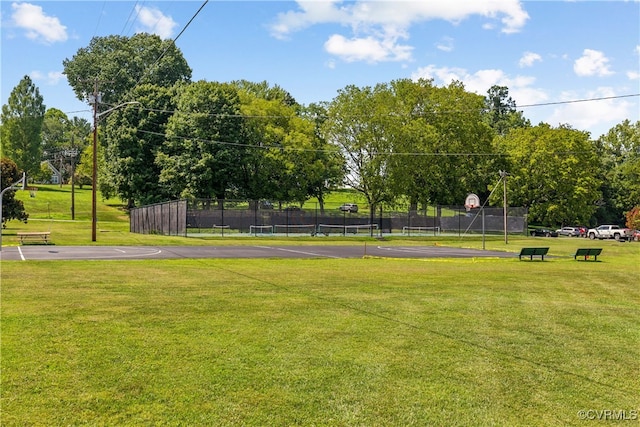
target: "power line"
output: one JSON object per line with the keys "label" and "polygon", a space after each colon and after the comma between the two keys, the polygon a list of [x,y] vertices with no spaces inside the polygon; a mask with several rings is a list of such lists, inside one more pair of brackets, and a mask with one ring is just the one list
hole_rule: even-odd
{"label": "power line", "polygon": [[[168,51],[171,46],[172,45],[168,43],[165,49],[158,57],[152,65],[148,67],[146,71],[142,74],[140,78],[133,87],[129,89],[129,93],[134,90],[151,71],[160,61]],[[208,2],[210,0],[205,0],[203,4],[200,7],[193,15],[187,23],[180,32],[172,41],[173,46],[175,46],[175,43],[186,30]]]}
{"label": "power line", "polygon": [[[156,132],[137,129],[137,132],[147,134],[163,137],[167,139],[173,139],[188,140],[219,145],[240,147],[256,149],[269,150],[273,149],[278,150],[288,150],[298,152],[323,153],[335,153],[340,150],[336,145],[334,149],[309,149],[294,147],[286,147],[278,145],[259,145],[235,142],[231,142],[190,137],[169,135],[165,133]],[[369,154],[376,155],[399,156],[445,157],[458,157],[463,156],[486,157],[496,157],[507,156],[507,154],[499,153],[471,153],[425,152],[379,152],[373,151]]]}
{"label": "power line", "polygon": [[[205,115],[209,117],[248,118],[261,118],[266,119],[289,118],[304,117],[296,114],[286,115],[252,115],[240,114],[218,113],[212,113],[193,111],[186,112],[178,110],[172,110],[158,109],[139,107],[142,111],[170,114],[183,114],[188,115],[192,114]],[[598,101],[620,99],[640,96],[640,94],[629,94],[625,95],[605,97],[591,98],[563,101],[522,105],[515,108],[523,108],[538,107],[554,105],[560,105],[587,102],[594,102]],[[470,109],[465,110],[444,110],[436,112],[437,114],[458,113],[462,113],[466,111],[473,111]],[[414,114],[409,113],[404,115],[399,114],[388,116],[391,117],[401,117],[414,116]],[[351,115],[348,117],[358,117],[361,115]],[[368,115],[365,117],[372,117]]]}
{"label": "power line", "polygon": [[516,106],[516,108],[523,108],[536,107],[556,105],[562,105],[576,103],[588,102],[608,100],[636,97],[640,96],[640,92],[636,94],[630,94],[613,96],[581,99],[565,101],[552,102],[531,104],[525,105]]}

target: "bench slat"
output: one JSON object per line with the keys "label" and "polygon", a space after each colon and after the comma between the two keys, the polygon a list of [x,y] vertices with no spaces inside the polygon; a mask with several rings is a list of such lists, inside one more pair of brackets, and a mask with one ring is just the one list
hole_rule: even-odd
{"label": "bench slat", "polygon": [[574,261],[575,259],[576,261],[577,257],[584,257],[585,262],[589,257],[593,256],[594,257],[594,261],[597,261],[597,256],[601,254],[602,250],[602,248],[578,248],[574,256]]}
{"label": "bench slat", "polygon": [[531,261],[532,260],[534,256],[540,256],[542,260],[544,260],[544,256],[548,253],[549,248],[547,247],[531,247],[529,248],[522,248],[519,255],[519,259],[521,260],[523,256],[529,256]]}

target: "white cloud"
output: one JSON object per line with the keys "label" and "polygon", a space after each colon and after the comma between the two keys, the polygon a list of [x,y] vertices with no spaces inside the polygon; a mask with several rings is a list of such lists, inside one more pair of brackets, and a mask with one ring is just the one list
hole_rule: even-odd
{"label": "white cloud", "polygon": [[537,61],[542,61],[542,57],[539,54],[531,52],[525,52],[519,61],[519,66],[522,68],[527,67],[531,67]]}
{"label": "white cloud", "polygon": [[515,100],[518,105],[528,105],[543,102],[549,98],[543,90],[533,87],[535,81],[535,77],[525,76],[520,76],[510,77],[504,71],[497,69],[491,69],[479,70],[473,73],[461,68],[453,68],[443,67],[439,68],[433,65],[430,65],[425,67],[419,68],[416,72],[412,73],[411,77],[414,81],[420,78],[433,79],[436,84],[447,85],[453,81],[459,81],[463,83],[466,89],[484,96],[491,87],[495,85],[504,86],[508,87],[510,96]]}
{"label": "white cloud", "polygon": [[387,40],[378,40],[373,37],[347,39],[340,35],[332,35],[325,44],[325,48],[328,53],[338,56],[348,62],[362,61],[371,62],[394,61],[410,60],[411,56],[412,47],[398,44],[393,39]]}
{"label": "white cloud", "polygon": [[[398,44],[399,39],[408,39],[408,30],[413,24],[432,20],[445,20],[453,23],[457,23],[471,16],[480,15],[492,21],[499,20],[502,25],[502,33],[517,33],[525,24],[529,17],[519,0],[510,0],[438,1],[416,1],[399,3],[391,1],[366,1],[344,2],[337,0],[320,1],[308,0],[297,0],[300,9],[279,14],[270,28],[273,36],[277,38],[286,38],[291,34],[314,25],[325,24],[338,24],[351,28],[352,36],[334,35],[324,44],[328,51],[349,61],[361,60],[366,61],[375,61],[377,57],[384,61],[403,61],[411,59],[411,46]],[[362,45],[372,51],[368,54],[358,55],[351,50],[358,45]],[[442,43],[438,48],[446,50],[448,45]]]}
{"label": "white cloud", "polygon": [[[634,116],[632,103],[623,99],[607,99],[587,102],[570,103],[557,106],[547,121],[551,125],[556,126],[560,124],[568,123],[573,127],[577,129],[599,129],[603,133],[608,129],[628,118]],[[609,87],[602,87],[584,94],[579,94],[571,92],[566,92],[561,95],[561,101],[569,101],[579,99],[588,99],[608,97],[613,97],[617,95],[614,89]],[[601,135],[593,134],[592,130],[592,137],[596,138]]]}
{"label": "white cloud", "polygon": [[66,26],[62,25],[57,17],[47,16],[41,7],[27,3],[12,3],[13,12],[12,17],[14,24],[18,27],[26,30],[26,36],[30,39],[47,44],[66,41],[68,38]]}
{"label": "white cloud", "polygon": [[585,49],[583,52],[583,56],[578,59],[574,62],[574,72],[579,76],[597,76],[601,77],[613,74],[608,65],[609,61],[602,52],[590,49]]}
{"label": "white cloud", "polygon": [[[574,100],[614,97],[619,94],[612,88],[604,87],[588,92],[563,92],[557,97],[551,98],[547,91],[535,87],[535,78],[530,76],[510,76],[500,69],[491,69],[479,70],[473,73],[461,68],[436,67],[432,65],[417,69],[410,77],[415,80],[419,78],[433,79],[435,84],[442,85],[447,85],[454,80],[461,81],[467,90],[485,96],[489,88],[494,85],[505,86],[509,89],[509,95],[524,112],[524,116],[529,119],[534,125],[540,122],[546,122],[553,126],[568,124],[577,129],[589,131],[596,138],[618,123],[628,118],[637,116],[637,103],[624,99],[609,99],[584,102],[569,102]],[[559,105],[539,105],[550,102],[567,102]]]}
{"label": "white cloud", "polygon": [[454,40],[450,37],[443,37],[440,42],[436,44],[436,48],[442,51],[446,52],[450,52],[454,50]]}
{"label": "white cloud", "polygon": [[636,71],[628,71],[626,74],[630,81],[631,80],[640,80],[640,72]]}
{"label": "white cloud", "polygon": [[174,29],[178,24],[173,20],[171,16],[164,15],[161,11],[155,8],[136,6],[136,11],[139,23],[142,27],[138,29],[141,32],[146,32],[155,34],[164,39],[172,38]]}
{"label": "white cloud", "polygon": [[37,81],[42,81],[48,85],[57,85],[59,81],[65,77],[61,71],[54,71],[48,72],[45,76],[45,74],[39,71],[35,70],[29,74],[31,78],[34,82]]}

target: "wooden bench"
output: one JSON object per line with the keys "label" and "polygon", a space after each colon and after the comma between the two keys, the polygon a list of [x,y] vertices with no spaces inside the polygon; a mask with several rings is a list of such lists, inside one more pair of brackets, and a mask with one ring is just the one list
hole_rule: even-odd
{"label": "wooden bench", "polygon": [[597,256],[601,254],[602,250],[602,248],[578,248],[574,256],[574,260],[575,260],[579,257],[584,257],[585,262],[589,257],[594,257],[594,261],[597,261]]}
{"label": "wooden bench", "polygon": [[521,260],[523,256],[529,256],[531,261],[532,260],[534,256],[540,256],[542,261],[543,259],[544,261],[544,257],[548,252],[549,248],[547,247],[537,247],[533,248],[522,248],[519,255],[519,259]]}
{"label": "wooden bench", "polygon": [[25,241],[32,240],[40,240],[48,245],[49,241],[50,232],[18,232],[17,235],[20,241],[21,246]]}

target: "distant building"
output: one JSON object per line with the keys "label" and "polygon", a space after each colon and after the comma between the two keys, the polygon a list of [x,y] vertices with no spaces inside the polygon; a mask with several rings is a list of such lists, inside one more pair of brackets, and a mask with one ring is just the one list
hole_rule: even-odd
{"label": "distant building", "polygon": [[51,176],[49,180],[49,183],[54,184],[60,184],[62,181],[62,175],[60,171],[48,160],[41,162],[47,165],[51,172]]}

